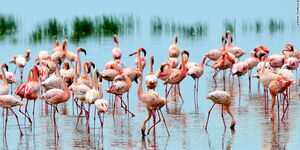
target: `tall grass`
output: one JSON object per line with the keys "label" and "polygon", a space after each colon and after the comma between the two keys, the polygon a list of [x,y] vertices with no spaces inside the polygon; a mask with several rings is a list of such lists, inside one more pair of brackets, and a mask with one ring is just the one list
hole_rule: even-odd
{"label": "tall grass", "polygon": [[176,34],[181,35],[188,38],[196,38],[204,36],[207,34],[207,25],[201,22],[192,23],[188,23],[176,22],[172,20],[164,19],[163,19],[159,17],[153,17],[150,22],[150,26],[151,28],[152,34],[157,35],[159,35],[163,33],[170,34]]}
{"label": "tall grass", "polygon": [[8,15],[0,14],[0,37],[2,37],[16,33],[18,28],[16,19],[11,15]]}
{"label": "tall grass", "polygon": [[48,19],[45,23],[37,24],[35,28],[30,35],[30,39],[35,42],[45,40],[50,40],[52,41],[57,39],[63,36],[66,37],[67,35],[67,26],[64,24],[60,22],[55,18],[50,18],[52,19]]}
{"label": "tall grass", "polygon": [[270,19],[269,20],[269,24],[268,22],[269,28],[269,32],[272,33],[279,31],[283,31],[284,29],[284,22],[280,20],[277,20],[272,18]]}

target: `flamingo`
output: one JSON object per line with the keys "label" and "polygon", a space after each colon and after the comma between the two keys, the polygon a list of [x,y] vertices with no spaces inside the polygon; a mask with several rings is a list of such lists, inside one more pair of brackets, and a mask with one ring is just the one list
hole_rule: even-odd
{"label": "flamingo", "polygon": [[[25,87],[26,87],[28,82],[32,79],[32,75],[31,74],[33,70],[32,68],[31,68],[28,73],[27,80],[24,84],[23,82],[20,86],[18,86],[15,92],[15,94],[19,96],[21,98],[21,102],[23,100],[25,93]],[[19,107],[19,112],[23,114],[28,120],[29,121],[31,126],[32,126],[32,122],[30,116],[25,114],[29,112],[27,112],[28,101],[27,100],[25,108],[25,112],[26,113],[22,112],[21,107]],[[26,124],[26,119],[25,122]]]}
{"label": "flamingo", "polygon": [[208,116],[207,121],[205,127],[206,130],[207,128],[209,119],[210,115],[210,114],[212,110],[215,105],[216,104],[220,104],[222,105],[221,114],[223,121],[225,129],[226,129],[226,126],[223,114],[223,107],[224,105],[225,109],[230,116],[231,118],[231,124],[230,129],[233,130],[236,124],[236,122],[232,113],[230,109],[230,105],[232,101],[232,97],[231,96],[228,92],[224,91],[212,91],[214,92],[210,92],[206,97],[208,99],[212,100],[214,104],[213,104],[208,113]]}
{"label": "flamingo", "polygon": [[222,42],[222,48],[210,50],[209,52],[204,55],[206,57],[210,59],[206,64],[207,66],[210,60],[215,61],[219,58],[225,53],[226,37],[225,35],[222,35],[222,40],[221,38]]}
{"label": "flamingo", "polygon": [[20,100],[11,95],[0,95],[0,107],[5,108],[6,110],[6,115],[4,131],[4,135],[6,138],[6,132],[8,117],[8,109],[13,113],[16,118],[18,125],[20,133],[20,137],[24,136],[23,135],[23,132],[21,130],[18,118],[18,115],[13,111],[12,107],[18,106],[22,106],[23,104]]}
{"label": "flamingo", "polygon": [[36,65],[34,65],[32,71],[33,78],[30,79],[26,85],[25,89],[24,98],[26,98],[28,102],[28,100],[34,100],[33,110],[32,115],[33,113],[33,118],[34,116],[35,105],[36,99],[38,99],[40,91],[40,84],[38,78],[38,69]]}
{"label": "flamingo", "polygon": [[1,68],[3,81],[0,85],[0,95],[8,95],[9,93],[9,89],[7,85],[8,83],[6,75],[6,72],[4,70],[5,67],[8,72],[8,67],[5,63],[1,63]]}
{"label": "flamingo", "polygon": [[[75,66],[75,75],[74,80],[71,86],[69,87],[72,92],[73,92],[76,97],[74,100],[76,103],[76,104],[80,109],[80,114],[79,112],[77,121],[76,125],[76,129],[77,128],[80,117],[82,113],[82,110],[84,110],[87,115],[87,111],[84,109],[84,105],[86,92],[90,90],[90,88],[86,85],[82,83],[79,83],[78,80],[78,70],[81,70],[79,69],[78,68],[80,64],[80,57],[78,57],[77,60],[77,62]],[[76,101],[80,100],[81,101],[81,105],[79,106],[78,102]]]}
{"label": "flamingo", "polygon": [[[126,93],[127,92],[128,92],[131,87],[132,83],[130,79],[127,74],[124,74],[124,73],[120,76],[123,78],[125,78],[125,80],[121,80],[117,81],[109,87],[110,88],[106,90],[107,93],[111,93],[115,95],[116,97],[115,96],[114,108],[113,113],[114,113],[117,101],[117,99],[118,97],[121,101],[121,107],[125,109],[125,112],[129,112],[133,118],[135,115],[127,109],[127,105],[125,103],[122,98],[122,94]],[[124,104],[125,106],[122,105]]]}
{"label": "flamingo", "polygon": [[12,58],[9,62],[10,63],[16,64],[16,68],[14,72],[15,75],[17,67],[19,68],[20,74],[20,79],[22,84],[23,74],[23,70],[26,65],[26,64],[30,59],[30,51],[29,49],[25,51],[25,55],[19,55],[13,56],[13,60]]}
{"label": "flamingo", "polygon": [[55,88],[49,90],[39,98],[41,99],[45,99],[47,103],[50,103],[56,109],[53,112],[54,131],[54,136],[56,140],[56,137],[59,138],[58,128],[57,127],[56,118],[57,104],[63,103],[68,101],[70,97],[70,91],[68,87],[67,86],[65,78],[61,81],[61,82],[63,89],[59,89]]}
{"label": "flamingo", "polygon": [[116,44],[116,46],[112,49],[112,53],[114,60],[117,60],[121,59],[122,55],[122,51],[119,47],[119,43],[118,38],[116,34],[114,34],[113,37]]}
{"label": "flamingo", "polygon": [[43,50],[42,52],[41,50],[35,60],[35,64],[37,65],[41,63],[43,61],[48,60],[49,56],[51,58],[48,52],[48,51]]}
{"label": "flamingo", "polygon": [[125,67],[123,62],[119,60],[113,60],[115,61],[110,61],[106,63],[105,68],[105,69],[109,69],[114,68],[119,72],[123,72],[124,67]]}
{"label": "flamingo", "polygon": [[173,57],[177,58],[178,57],[180,53],[179,48],[177,45],[178,40],[178,36],[175,36],[174,38],[174,42],[171,46],[170,44],[169,50],[168,54],[169,52],[169,57]]}
{"label": "flamingo", "polygon": [[270,62],[271,67],[276,68],[281,68],[284,64],[286,57],[286,56],[280,54],[276,54],[274,55],[273,55],[269,57],[268,58],[269,64]]}
{"label": "flamingo", "polygon": [[154,56],[151,55],[150,58],[150,71],[146,77],[145,80],[146,85],[148,89],[155,89],[157,84],[157,78],[154,72],[153,72]]}
{"label": "flamingo", "polygon": [[146,59],[145,61],[146,51],[143,49],[137,49],[139,50],[135,51],[128,56],[132,56],[135,55],[142,51],[144,53],[144,57],[141,57],[139,56],[135,58],[135,64],[137,67],[138,69],[138,65],[139,61],[141,61],[142,67],[143,70],[146,65]]}
{"label": "flamingo", "polygon": [[[12,84],[16,83],[16,78],[14,73],[8,70],[5,74],[7,82],[7,83],[11,85],[11,89],[10,90],[12,95],[13,90],[12,88]],[[0,79],[3,80],[3,76],[1,72],[0,77]]]}
{"label": "flamingo", "polygon": [[236,46],[232,45],[233,39],[230,31],[227,31],[226,34],[226,38],[228,38],[228,44],[226,50],[231,53],[237,58],[239,58],[245,54],[246,54],[246,52],[240,48]]}
{"label": "flamingo", "polygon": [[225,35],[221,36],[224,38],[222,38],[223,46],[223,51],[224,51],[222,55],[221,54],[221,58],[220,56],[211,67],[216,70],[214,76],[213,74],[213,78],[215,83],[215,88],[217,87],[216,78],[215,80],[216,76],[220,70],[223,70],[223,76],[224,88],[226,87],[225,84],[225,74],[224,70],[225,70],[232,67],[232,65],[236,62],[235,57],[234,55],[226,51],[225,47],[226,43],[226,39],[224,39]]}
{"label": "flamingo", "polygon": [[[108,111],[109,103],[108,104],[107,100],[103,99],[103,94],[102,89],[100,84],[98,91],[99,91],[98,97],[95,101],[94,103],[95,107],[96,110],[97,108],[98,114],[98,115],[100,122],[101,127],[103,127],[104,121],[104,113]],[[102,82],[102,79],[100,75],[100,82]],[[103,113],[103,117],[101,117],[101,113]]]}
{"label": "flamingo", "polygon": [[[179,85],[182,80],[186,77],[187,72],[186,65],[188,61],[189,57],[189,53],[185,50],[182,50],[181,53],[181,69],[178,69],[171,74],[169,76],[166,80],[164,84],[169,83],[167,84],[172,84],[172,87],[171,85],[170,89],[167,94],[167,96],[169,92],[173,86],[173,85],[178,86],[178,89],[179,95],[181,98],[183,102],[184,102],[183,98],[181,94],[180,87],[180,85]],[[188,56],[186,57],[182,56],[185,54]],[[176,90],[176,87],[175,88]]]}
{"label": "flamingo", "polygon": [[233,77],[235,75],[237,75],[238,79],[239,87],[240,90],[240,76],[241,76],[247,73],[249,69],[249,67],[247,63],[243,62],[239,62],[234,64],[233,63],[232,69],[232,73]]}
{"label": "flamingo", "polygon": [[[139,80],[137,94],[140,100],[144,103],[146,108],[148,112],[148,116],[147,117],[142,124],[141,128],[141,132],[143,137],[146,136],[145,132],[146,128],[146,124],[151,118],[151,114],[152,116],[153,122],[153,126],[148,129],[148,133],[146,134],[149,134],[151,129],[157,125],[161,120],[161,116],[162,117],[168,136],[170,136],[165,119],[161,110],[161,109],[167,102],[167,100],[161,96],[160,95],[159,93],[153,91],[149,91],[143,92],[142,84],[143,80],[143,76],[141,71],[140,77],[139,75]],[[156,113],[155,115],[156,110],[159,118],[160,119],[156,122],[155,123]],[[141,61],[139,61],[139,65],[138,67],[142,72],[142,66]]]}
{"label": "flamingo", "polygon": [[278,78],[278,74],[274,70],[267,68],[266,69],[266,64],[265,57],[266,57],[265,55],[262,59],[264,63],[263,67],[262,68],[258,73],[259,79],[262,84],[263,84],[264,88],[264,94],[265,104],[265,108],[267,108],[267,102],[268,92],[267,88],[269,88],[270,83],[274,80]]}
{"label": "flamingo", "polygon": [[254,51],[249,53],[251,54],[250,55],[251,57],[245,60],[244,59],[244,64],[245,62],[248,66],[248,71],[249,69],[248,73],[249,85],[249,89],[251,89],[251,83],[252,69],[258,65],[260,61],[258,57],[256,55]]}
{"label": "flamingo", "polygon": [[84,75],[80,76],[78,80],[79,83],[82,83],[86,85],[90,88],[94,87],[93,86],[93,81],[92,77],[87,73],[90,73],[91,71],[91,65],[94,69],[95,68],[95,64],[92,62],[85,62],[84,65]]}
{"label": "flamingo", "polygon": [[192,62],[187,63],[186,67],[187,69],[187,74],[193,78],[194,80],[194,101],[195,107],[197,110],[198,106],[198,90],[199,78],[203,75],[204,71],[203,69],[205,60],[206,60],[206,57],[204,56],[201,61],[200,64],[199,64]]}
{"label": "flamingo", "polygon": [[285,45],[285,50],[284,48],[281,52],[281,54],[286,56],[289,57],[296,57],[298,60],[300,58],[300,54],[298,50],[294,49],[294,46],[292,44],[288,43]]}
{"label": "flamingo", "polygon": [[[274,120],[275,115],[274,111],[274,108],[276,100],[276,95],[279,93],[283,93],[293,82],[293,81],[282,78],[278,77],[280,78],[278,78],[272,81],[269,85],[269,90],[272,97],[271,114],[270,118],[273,122]],[[279,100],[277,100],[278,102],[278,121],[279,119]],[[286,98],[286,95],[283,97]],[[285,116],[281,117],[283,118]],[[284,113],[285,113],[284,111],[283,115]]]}
{"label": "flamingo", "polygon": [[62,46],[59,45],[58,41],[56,41],[52,49],[52,53],[53,52],[51,56],[51,59],[55,61],[59,59],[63,60],[62,61],[63,63],[66,57],[66,51],[67,39],[65,39],[64,41],[63,39]]}
{"label": "flamingo", "polygon": [[41,87],[42,85],[45,89],[47,91],[51,89],[60,89],[62,88],[61,84],[62,76],[61,76],[59,64],[62,62],[58,61],[56,65],[57,65],[56,68],[56,74],[48,78],[41,83]]}
{"label": "flamingo", "polygon": [[[88,103],[89,104],[88,109],[88,119],[89,117],[90,111],[90,107],[92,103],[93,105],[98,98],[99,96],[99,89],[98,91],[99,87],[98,80],[99,74],[98,69],[95,69],[94,72],[93,80],[91,81],[93,81],[93,85],[92,89],[91,89],[86,92],[85,99],[86,103]],[[94,119],[95,121],[95,116]]]}

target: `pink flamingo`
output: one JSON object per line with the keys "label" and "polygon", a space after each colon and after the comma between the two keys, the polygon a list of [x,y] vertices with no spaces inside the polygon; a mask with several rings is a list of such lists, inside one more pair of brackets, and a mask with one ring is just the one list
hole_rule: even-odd
{"label": "pink flamingo", "polygon": [[85,84],[86,85],[90,88],[94,87],[93,86],[93,80],[91,76],[89,74],[91,71],[91,65],[94,69],[95,67],[95,66],[93,62],[85,62],[84,65],[84,70],[83,74],[84,73],[83,75],[79,77],[78,82],[81,83]]}
{"label": "pink flamingo", "polygon": [[[153,121],[153,126],[148,129],[148,133],[147,134],[149,134],[151,129],[155,127],[161,120],[161,116],[162,117],[168,136],[170,136],[165,119],[161,110],[161,109],[167,102],[167,100],[165,98],[161,97],[159,93],[153,91],[149,91],[143,92],[142,85],[143,81],[143,77],[142,72],[140,76],[139,75],[139,80],[137,94],[139,98],[146,106],[147,112],[148,110],[148,115],[147,117],[142,124],[141,128],[141,132],[143,137],[146,135],[145,133],[146,127],[146,123],[151,119],[151,115],[152,115]],[[156,116],[155,111],[156,113],[156,110],[159,118],[160,119],[156,122],[155,120]],[[141,61],[139,63],[139,69],[141,69],[142,68]]]}
{"label": "pink flamingo", "polygon": [[[40,91],[40,84],[38,78],[38,69],[36,65],[34,65],[33,68],[32,72],[33,78],[32,77],[26,85],[25,89],[24,98],[26,98],[28,103],[29,100],[33,100],[34,102],[32,116],[33,114],[33,118],[34,120],[34,115],[35,105],[36,99],[38,99]],[[26,111],[27,113],[27,110]]]}
{"label": "pink flamingo", "polygon": [[244,62],[239,62],[234,64],[233,63],[232,69],[232,73],[233,77],[235,74],[238,78],[239,89],[240,91],[240,76],[241,76],[247,73],[249,69],[248,64]]}
{"label": "pink flamingo", "polygon": [[64,78],[61,82],[63,89],[58,89],[56,88],[48,90],[47,92],[40,97],[40,99],[45,99],[47,103],[49,103],[56,109],[53,112],[54,131],[54,135],[55,139],[60,137],[59,136],[56,120],[56,111],[58,111],[57,108],[57,104],[63,103],[68,101],[70,97],[70,91],[68,87],[67,86],[66,81]]}
{"label": "pink flamingo", "polygon": [[[16,78],[14,73],[8,70],[9,71],[5,72],[5,76],[6,76],[7,83],[11,85],[11,89],[10,90],[12,95],[13,90],[12,89],[12,84],[16,83]],[[3,77],[2,72],[0,75],[0,79],[3,80],[4,80]]]}
{"label": "pink flamingo", "polygon": [[269,57],[268,58],[269,64],[270,62],[271,67],[276,68],[281,68],[284,64],[286,57],[286,56],[280,54],[276,54],[274,55],[273,55]]}
{"label": "pink flamingo", "polygon": [[245,54],[247,53],[239,47],[232,45],[233,39],[230,31],[227,31],[226,34],[226,38],[228,38],[228,44],[226,50],[231,53],[237,58],[239,58]]}
{"label": "pink flamingo", "polygon": [[186,73],[194,79],[194,100],[195,108],[198,109],[198,92],[199,78],[203,75],[204,71],[203,69],[205,60],[206,60],[206,59],[205,55],[202,60],[199,64],[193,62],[187,63],[186,67],[188,72]]}
{"label": "pink flamingo", "polygon": [[135,51],[128,56],[132,56],[135,55],[141,52],[141,50],[144,54],[144,57],[138,56],[135,58],[135,64],[137,67],[138,69],[138,65],[139,61],[141,61],[142,67],[142,69],[144,69],[146,65],[146,59],[145,61],[146,51],[143,49],[137,49],[139,50]]}
{"label": "pink flamingo", "polygon": [[[188,61],[189,57],[189,53],[185,50],[182,50],[181,53],[181,69],[178,69],[171,74],[169,76],[166,80],[164,84],[169,83],[167,84],[172,84],[172,87],[171,85],[170,89],[167,94],[167,96],[173,86],[175,85],[175,89],[175,91],[177,87],[176,86],[178,86],[178,89],[179,95],[183,102],[184,102],[184,100],[181,94],[180,87],[180,83],[186,76],[187,72],[186,65]],[[185,54],[188,56],[186,57],[182,56]]]}
{"label": "pink flamingo", "polygon": [[249,69],[248,73],[249,85],[249,89],[251,89],[251,83],[252,69],[257,66],[260,61],[258,57],[256,56],[255,52],[250,52],[250,56],[252,56],[244,61],[248,66],[248,71]]}
{"label": "pink flamingo", "polygon": [[112,54],[114,59],[117,60],[121,59],[122,55],[122,51],[119,47],[119,43],[118,38],[116,34],[114,34],[113,37],[116,44],[115,48],[112,49]]}
{"label": "pink flamingo", "polygon": [[157,85],[157,78],[154,72],[153,72],[154,56],[151,55],[150,58],[150,72],[148,74],[145,79],[146,87],[149,89],[155,89]]}
{"label": "pink flamingo", "polygon": [[23,74],[23,70],[26,65],[26,64],[30,59],[30,50],[26,50],[25,53],[25,55],[19,55],[13,56],[13,60],[12,58],[9,62],[10,63],[16,64],[16,68],[14,72],[15,75],[17,68],[18,66],[20,73],[20,79],[22,84]]}
{"label": "pink flamingo", "polygon": [[174,38],[174,42],[171,46],[170,44],[169,51],[168,53],[170,58],[177,58],[178,57],[180,53],[179,49],[177,45],[178,40],[178,36],[175,36]]}
{"label": "pink flamingo", "polygon": [[48,78],[41,83],[41,87],[42,85],[45,89],[47,91],[51,89],[58,89],[62,88],[61,85],[62,76],[61,76],[59,64],[62,63],[58,61],[56,65],[56,74]]}
{"label": "pink flamingo", "polygon": [[[94,103],[95,107],[96,110],[97,108],[98,114],[98,115],[100,122],[101,127],[103,127],[104,121],[104,114],[108,111],[109,103],[104,99],[103,98],[103,94],[102,89],[100,84],[99,88],[98,93],[99,91],[98,98]],[[102,79],[100,75],[100,82],[102,82]],[[103,117],[101,117],[101,112],[103,115]]]}
{"label": "pink flamingo", "polygon": [[210,60],[215,61],[221,57],[225,52],[226,40],[226,36],[224,35],[222,35],[222,48],[210,50],[209,52],[205,54],[205,57],[209,58],[209,60],[208,62],[207,60],[206,65],[208,65],[209,61],[212,61]]}
{"label": "pink flamingo", "polygon": [[13,111],[12,107],[18,106],[22,106],[23,104],[22,102],[13,96],[11,95],[0,95],[0,107],[5,108],[6,110],[6,115],[4,131],[4,137],[6,137],[6,132],[8,117],[8,109],[13,113],[16,118],[18,125],[20,133],[20,137],[24,136],[23,135],[22,131],[21,130],[17,114]]}
{"label": "pink flamingo", "polygon": [[223,121],[225,129],[226,129],[226,126],[223,113],[223,107],[224,105],[225,109],[230,116],[232,120],[231,119],[231,124],[230,129],[233,130],[236,124],[236,122],[232,113],[230,109],[230,105],[232,101],[232,97],[231,96],[228,92],[224,91],[212,91],[214,92],[210,92],[206,97],[208,99],[212,100],[214,104],[213,104],[208,113],[208,116],[207,121],[205,127],[206,130],[207,128],[209,119],[210,115],[210,114],[212,110],[216,103],[217,104],[221,104],[222,106],[221,111],[222,109],[221,114]]}
{"label": "pink flamingo", "polygon": [[0,85],[0,95],[8,95],[9,93],[9,89],[7,85],[8,83],[6,76],[6,72],[4,70],[5,67],[8,72],[8,66],[4,63],[2,63],[1,66],[2,75],[3,79],[2,79],[3,81]]}
{"label": "pink flamingo", "polygon": [[300,54],[298,50],[294,49],[294,46],[292,44],[288,43],[285,45],[285,50],[284,48],[281,52],[281,54],[286,56],[289,57],[296,57],[298,60],[300,58]]}
{"label": "pink flamingo", "polygon": [[125,82],[124,80],[120,80],[116,82],[109,87],[110,88],[106,90],[107,93],[111,93],[115,95],[116,97],[115,96],[114,106],[113,115],[114,113],[117,101],[117,99],[118,97],[121,101],[121,107],[124,108],[125,112],[126,112],[130,113],[133,118],[135,115],[127,109],[127,105],[126,104],[123,100],[122,98],[122,94],[126,93],[127,92],[128,92],[131,87],[132,83],[130,79],[127,74],[124,74],[124,73],[120,76],[123,78],[125,78]]}
{"label": "pink flamingo", "polygon": [[[276,100],[276,96],[278,93],[282,93],[294,82],[283,78],[281,78],[280,77],[272,81],[269,85],[269,90],[271,94],[272,98],[271,113],[271,117],[270,117],[272,121],[273,121],[275,117],[274,108]],[[279,119],[279,101],[277,98],[278,104],[278,121]],[[286,99],[286,95],[284,95],[284,99]],[[285,116],[283,114],[283,117],[282,118]],[[282,113],[284,114],[286,112]]]}

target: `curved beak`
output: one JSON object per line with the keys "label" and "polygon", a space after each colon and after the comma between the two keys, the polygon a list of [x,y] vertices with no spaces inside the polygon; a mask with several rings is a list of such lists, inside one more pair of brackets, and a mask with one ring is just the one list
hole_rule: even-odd
{"label": "curved beak", "polygon": [[150,55],[151,65],[154,65],[154,56],[152,54],[151,57]]}
{"label": "curved beak", "polygon": [[185,51],[187,50],[182,50],[182,54],[186,54],[189,58],[189,52]]}
{"label": "curved beak", "polygon": [[95,69],[95,64],[91,61],[90,63],[93,68]]}
{"label": "curved beak", "polygon": [[82,48],[78,48],[79,51],[85,53],[83,54],[87,55],[86,52],[86,50]]}
{"label": "curved beak", "polygon": [[134,80],[138,85],[138,78],[139,77],[135,76]]}
{"label": "curved beak", "polygon": [[8,72],[8,68],[7,64],[4,63],[4,66]]}
{"label": "curved beak", "polygon": [[147,52],[146,51],[144,48],[141,48],[141,50],[144,54],[144,58],[145,57]]}
{"label": "curved beak", "polygon": [[129,56],[133,56],[133,55],[137,54],[137,51],[134,51],[134,52],[129,55]]}
{"label": "curved beak", "polygon": [[116,34],[113,35],[113,36],[115,43],[118,43],[118,38]]}

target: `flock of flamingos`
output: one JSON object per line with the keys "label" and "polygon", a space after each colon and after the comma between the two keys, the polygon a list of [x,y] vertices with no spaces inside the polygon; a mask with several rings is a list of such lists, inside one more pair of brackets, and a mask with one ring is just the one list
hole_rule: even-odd
{"label": "flock of flamingos", "polygon": [[[287,44],[280,54],[268,56],[270,50],[264,46],[259,46],[249,53],[251,57],[243,61],[239,61],[240,57],[247,53],[240,48],[232,45],[233,39],[230,32],[228,30],[222,37],[222,47],[218,49],[214,49],[208,52],[204,55],[200,64],[189,61],[189,53],[185,50],[179,50],[177,45],[178,37],[175,35],[174,42],[169,48],[169,57],[162,63],[158,72],[153,72],[154,57],[150,55],[150,72],[144,76],[143,71],[146,64],[146,51],[142,46],[128,56],[136,57],[135,62],[136,68],[125,68],[124,64],[121,60],[122,54],[117,35],[112,35],[116,44],[112,51],[113,60],[105,64],[105,68],[102,72],[95,68],[94,62],[87,62],[81,63],[80,55],[87,55],[85,48],[77,48],[77,54],[67,49],[67,39],[60,44],[57,40],[52,49],[52,55],[49,55],[47,51],[40,51],[35,59],[35,63],[28,72],[27,80],[23,82],[23,70],[27,62],[30,61],[30,50],[26,50],[25,54],[13,56],[9,63],[15,64],[16,68],[14,72],[10,72],[6,64],[2,62],[1,67],[2,73],[0,77],[3,81],[0,87],[0,106],[6,109],[6,117],[4,131],[4,136],[6,136],[8,109],[12,112],[16,118],[21,136],[23,135],[18,118],[12,107],[19,106],[19,111],[30,124],[32,126],[32,121],[27,107],[29,101],[35,102],[38,99],[45,100],[46,103],[53,108],[54,135],[55,139],[59,139],[59,134],[56,121],[57,105],[66,102],[71,99],[80,110],[78,116],[76,128],[81,115],[84,114],[89,129],[90,107],[95,107],[94,120],[97,112],[102,129],[104,121],[104,115],[111,107],[114,115],[116,107],[120,103],[125,112],[134,117],[135,115],[129,110],[129,91],[135,81],[138,85],[137,94],[140,101],[143,102],[148,112],[148,116],[141,124],[141,130],[142,136],[146,136],[162,119],[169,137],[170,136],[164,116],[161,110],[168,102],[168,97],[171,91],[184,102],[180,89],[180,83],[189,75],[195,80],[194,93],[194,103],[196,108],[198,95],[198,81],[204,72],[204,65],[208,66],[215,70],[213,77],[217,88],[216,77],[219,71],[230,70],[230,76],[235,76],[239,77],[248,73],[250,85],[252,77],[256,77],[264,87],[265,106],[268,106],[268,91],[272,98],[270,119],[274,121],[275,117],[274,108],[276,100],[280,105],[278,94],[283,94],[282,100],[283,113],[280,120],[283,120],[289,104],[289,86],[293,84],[294,78],[292,71],[297,69],[300,57],[300,52],[295,49],[292,44]],[[222,109],[221,113],[225,129],[226,127],[223,114],[224,108],[231,118],[230,130],[234,130],[236,122],[230,108],[232,97],[228,92],[215,90],[207,95],[206,98],[212,100],[213,104],[208,113],[205,129],[207,129],[210,113],[216,104],[222,104]],[[17,68],[20,72],[20,79],[21,83],[17,88],[14,95],[8,84],[12,84],[16,83],[16,79],[15,75]],[[104,94],[101,85],[103,79],[107,81],[110,88],[104,91],[110,95],[111,103],[102,98]],[[164,97],[155,90],[159,79],[163,80],[166,89]],[[148,130],[146,135],[146,124],[152,117],[153,125]],[[257,73],[251,76],[251,70],[256,67]],[[127,93],[127,102],[123,100],[122,95]],[[147,90],[143,92],[143,82],[146,86]],[[225,73],[223,73],[223,80],[225,80]],[[26,104],[21,100],[26,99]],[[32,115],[34,116],[34,104]],[[280,117],[278,112],[278,122]],[[158,120],[154,119],[158,116]]]}

